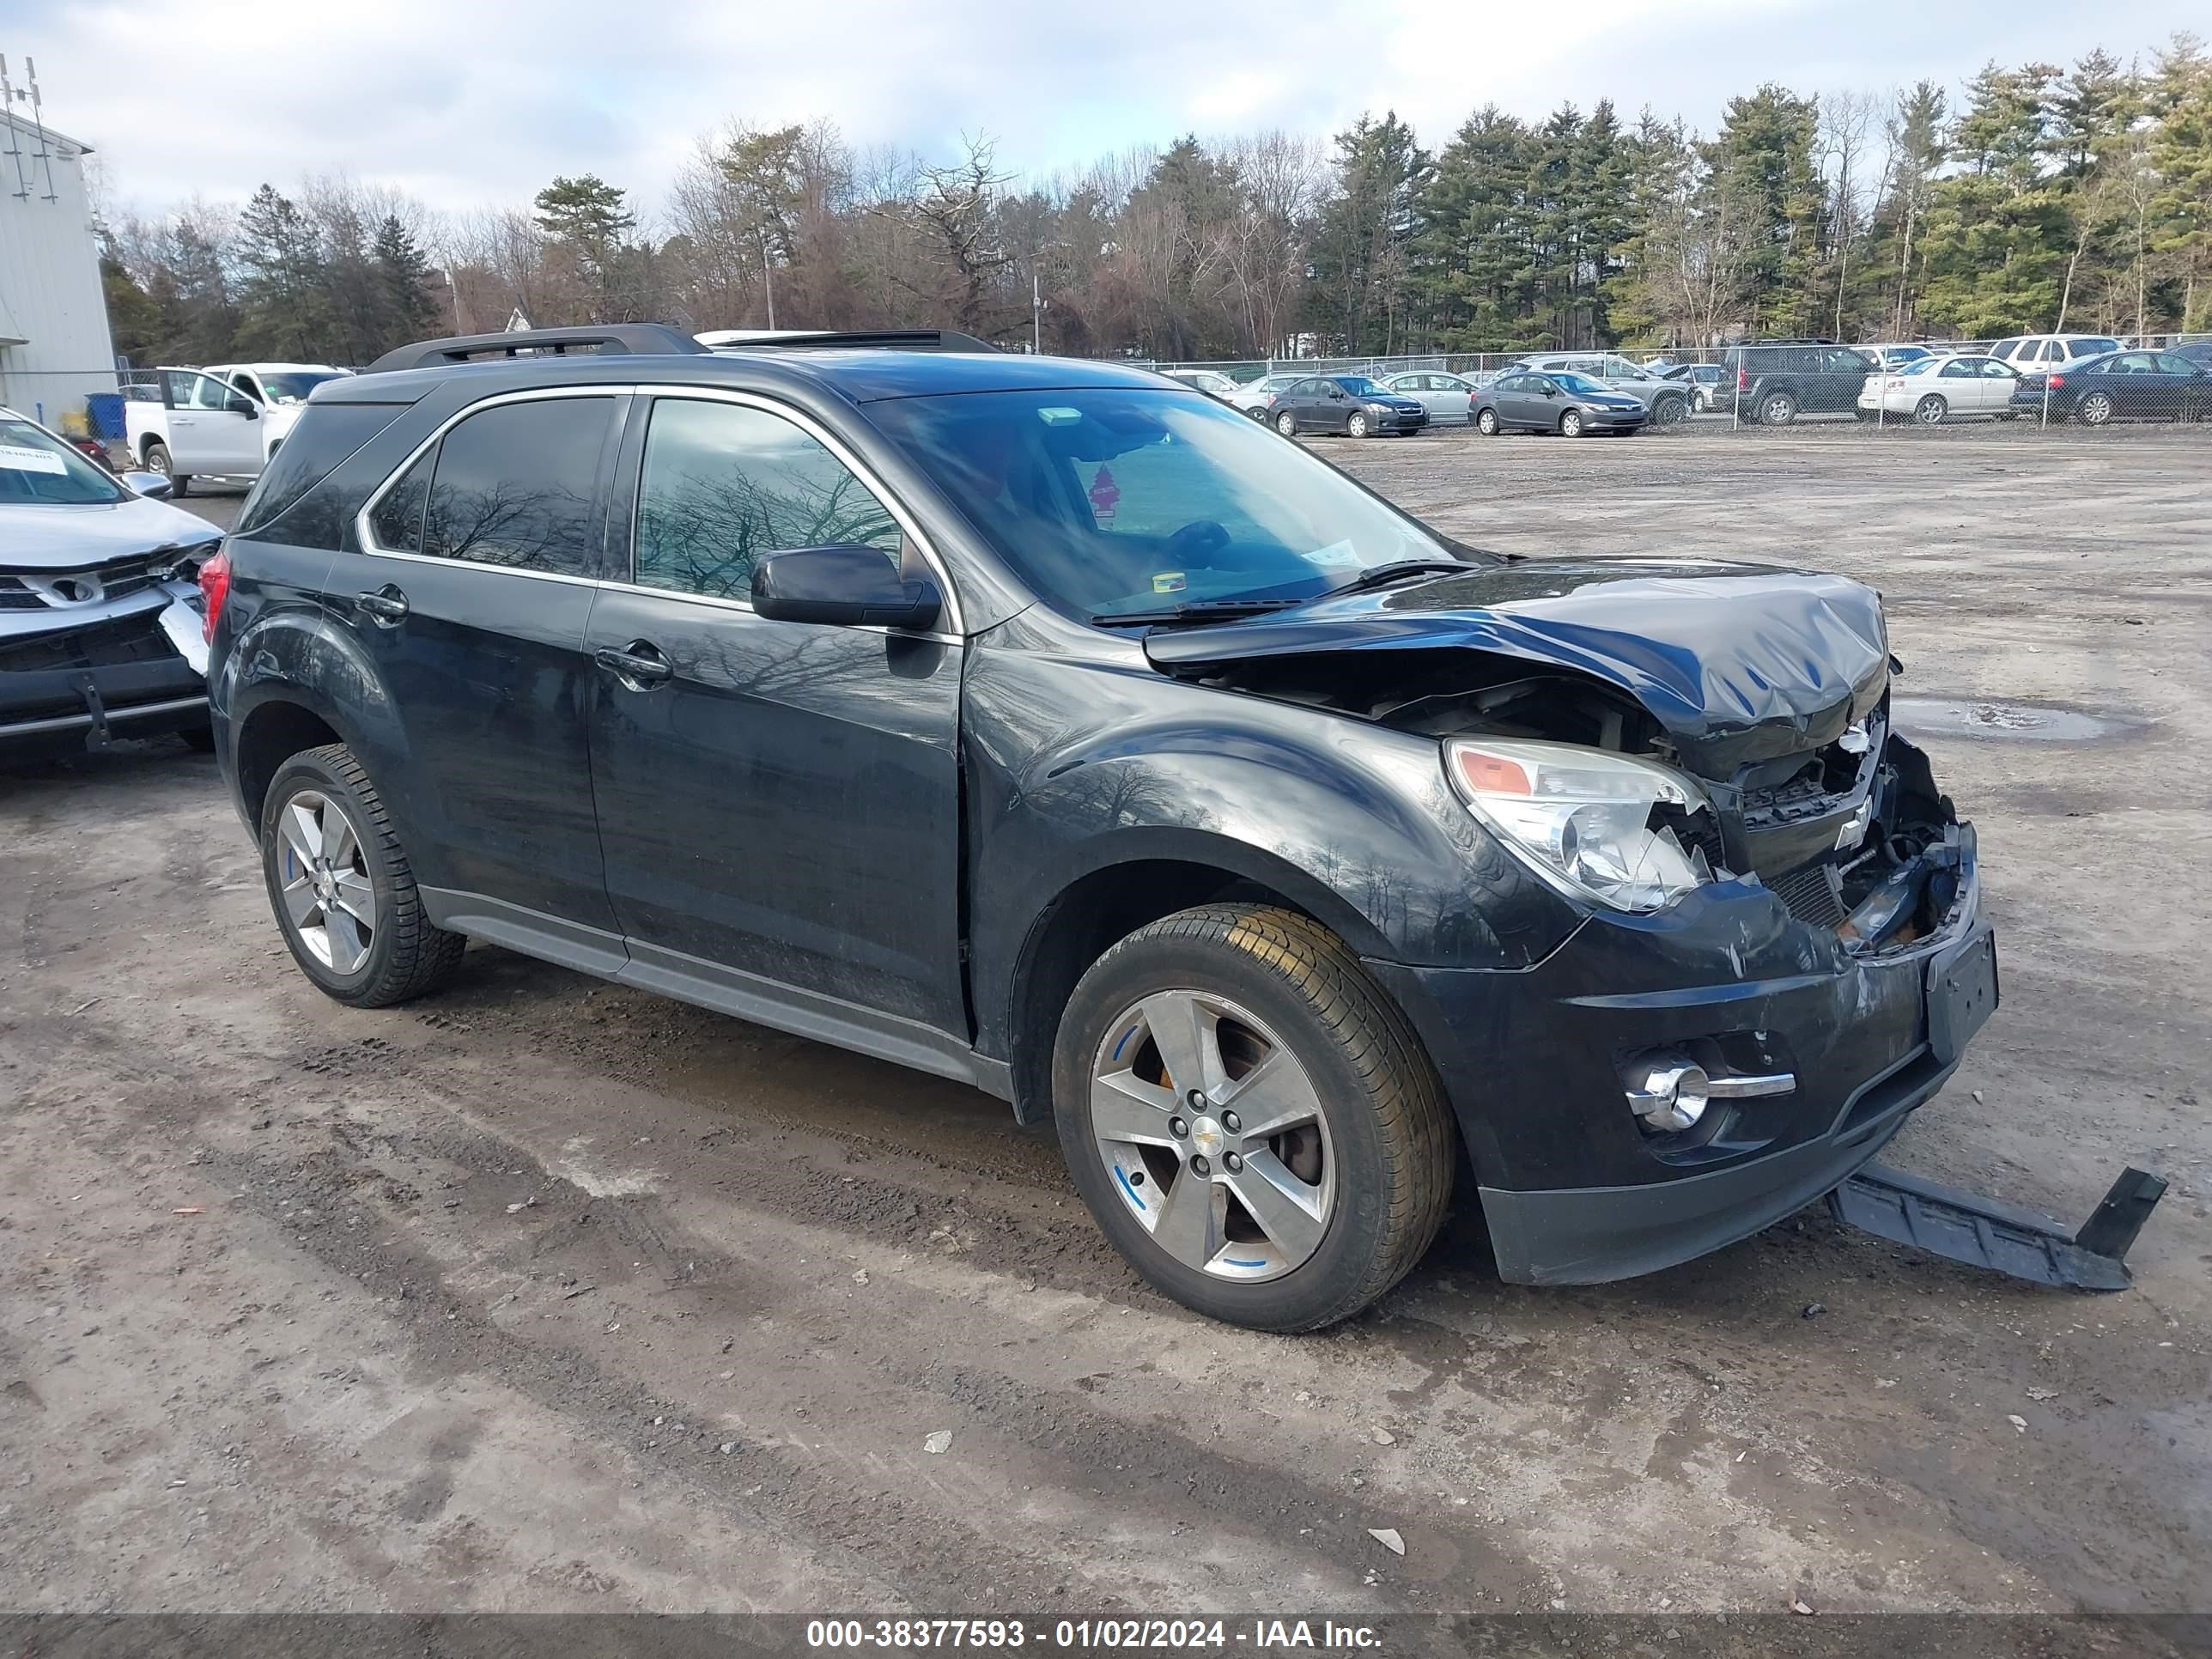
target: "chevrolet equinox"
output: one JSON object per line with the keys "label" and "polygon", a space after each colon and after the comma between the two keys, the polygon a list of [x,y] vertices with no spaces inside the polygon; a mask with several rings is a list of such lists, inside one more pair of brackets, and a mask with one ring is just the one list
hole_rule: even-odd
{"label": "chevrolet equinox", "polygon": [[292,956],[319,990],[356,1007],[417,998],[454,971],[470,937],[975,1085],[1057,1133],[1076,1187],[1114,1245],[1160,1291],[1211,1316],[1275,1331],[1316,1328],[1370,1304],[1423,1255],[1464,1175],[1506,1279],[1591,1283],[1654,1270],[1746,1237],[1838,1186],[1942,1086],[1996,999],[1995,946],[1978,909],[1975,837],[1888,718],[1891,653],[1878,594],[1840,577],[1730,562],[1507,558],[1459,544],[1237,410],[1146,371],[994,351],[958,335],[799,336],[711,351],[669,329],[628,325],[425,343],[319,388],[203,579],[217,749]]}

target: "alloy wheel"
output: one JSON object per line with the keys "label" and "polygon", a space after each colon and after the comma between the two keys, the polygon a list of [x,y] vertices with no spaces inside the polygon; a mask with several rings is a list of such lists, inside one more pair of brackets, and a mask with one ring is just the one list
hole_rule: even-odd
{"label": "alloy wheel", "polygon": [[1287,411],[1278,416],[1274,423],[1277,430],[1285,437],[1294,437],[1297,429],[1295,416]]}
{"label": "alloy wheel", "polygon": [[1563,434],[1571,438],[1580,437],[1583,428],[1583,422],[1581,416],[1576,411],[1569,410],[1562,416],[1559,429]]}
{"label": "alloy wheel", "polygon": [[1915,408],[1915,418],[1919,423],[1930,426],[1941,424],[1948,411],[1945,399],[1941,396],[1932,394],[1922,398]]}
{"label": "alloy wheel", "polygon": [[1480,431],[1486,436],[1495,436],[1498,430],[1498,417],[1493,410],[1486,409],[1480,412],[1476,423]]}
{"label": "alloy wheel", "polygon": [[1761,407],[1762,423],[1778,426],[1788,425],[1793,422],[1797,408],[1796,401],[1786,394],[1777,394],[1767,398]]}
{"label": "alloy wheel", "polygon": [[278,818],[280,890],[286,914],[310,954],[337,975],[349,975],[360,970],[374,945],[379,924],[375,896],[361,836],[341,805],[316,790],[302,789],[287,801]]}
{"label": "alloy wheel", "polygon": [[1153,1242],[1182,1265],[1218,1279],[1252,1284],[1280,1278],[1310,1261],[1327,1232],[1336,1197],[1336,1165],[1316,1087],[1303,1064],[1261,1020],[1233,1001],[1197,990],[1171,989],[1142,997],[1110,1024],[1091,1063],[1090,1116],[1094,1144],[1121,1200]]}
{"label": "alloy wheel", "polygon": [[2080,407],[2080,417],[2085,424],[2100,425],[2106,423],[2112,416],[2113,410],[2110,398],[2106,394],[2097,392],[2084,399]]}
{"label": "alloy wheel", "polygon": [[1355,438],[1364,438],[1370,434],[1370,422],[1364,413],[1354,413],[1349,418],[1347,423],[1348,434]]}

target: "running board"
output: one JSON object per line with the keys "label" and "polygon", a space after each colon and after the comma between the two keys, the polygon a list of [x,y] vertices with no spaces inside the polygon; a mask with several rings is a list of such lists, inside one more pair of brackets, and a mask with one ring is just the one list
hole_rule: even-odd
{"label": "running board", "polygon": [[1835,1218],[1893,1242],[1908,1244],[1947,1258],[2044,1285],[2098,1291],[2121,1291],[2132,1282],[2124,1257],[2167,1188],[2165,1178],[2130,1166],[2117,1179],[2087,1222],[2071,1234],[2061,1224],[2026,1210],[1871,1163],[1828,1194],[1827,1204]]}

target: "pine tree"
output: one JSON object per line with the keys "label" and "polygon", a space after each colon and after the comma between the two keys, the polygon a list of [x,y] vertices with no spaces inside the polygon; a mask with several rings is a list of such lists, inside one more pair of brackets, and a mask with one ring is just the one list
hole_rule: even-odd
{"label": "pine tree", "polygon": [[381,337],[375,344],[377,353],[436,332],[441,313],[431,289],[428,260],[396,215],[387,215],[379,225],[371,251],[380,306]]}
{"label": "pine tree", "polygon": [[334,318],[326,262],[313,229],[293,202],[264,182],[240,215],[234,257],[242,271],[239,348],[261,355],[312,362],[331,356]]}

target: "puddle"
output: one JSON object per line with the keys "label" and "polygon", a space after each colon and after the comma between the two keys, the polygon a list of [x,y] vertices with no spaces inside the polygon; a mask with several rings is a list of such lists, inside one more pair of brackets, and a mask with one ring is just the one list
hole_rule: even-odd
{"label": "puddle", "polygon": [[1897,727],[1906,733],[2046,742],[2083,742],[2137,730],[2148,722],[2130,716],[2098,715],[2057,705],[2012,703],[1987,701],[1896,697],[1892,701],[1892,714]]}

